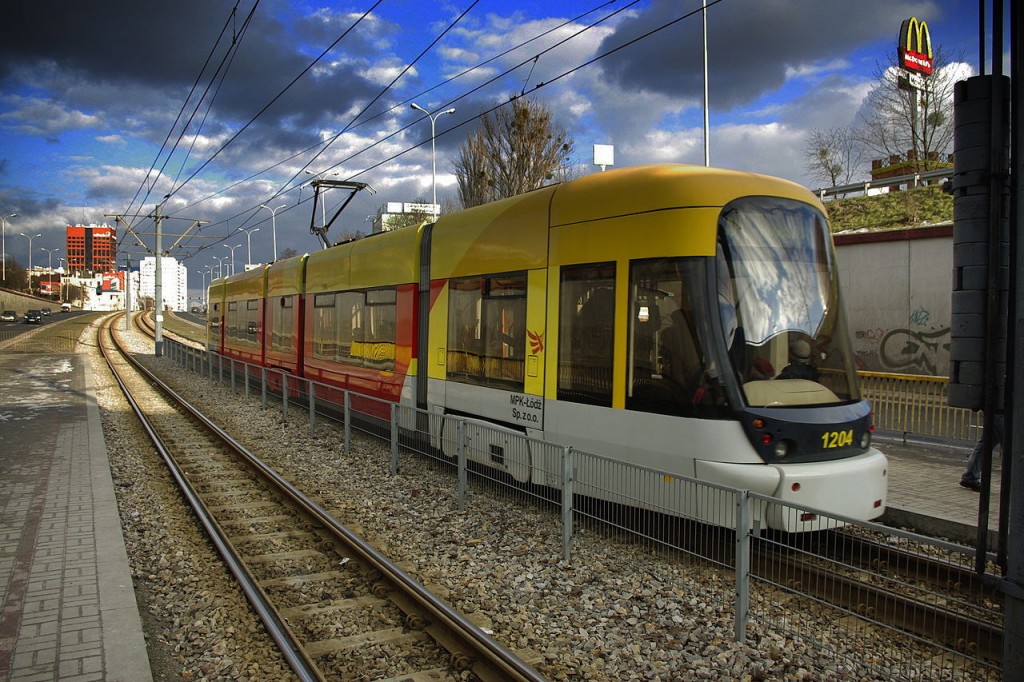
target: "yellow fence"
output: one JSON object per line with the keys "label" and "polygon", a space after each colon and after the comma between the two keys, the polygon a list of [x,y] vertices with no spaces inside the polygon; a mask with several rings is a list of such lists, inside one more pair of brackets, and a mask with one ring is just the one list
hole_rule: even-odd
{"label": "yellow fence", "polygon": [[872,403],[875,429],[911,435],[976,442],[980,435],[983,414],[968,409],[950,407],[947,403],[947,377],[938,377],[861,371],[859,373],[862,396]]}

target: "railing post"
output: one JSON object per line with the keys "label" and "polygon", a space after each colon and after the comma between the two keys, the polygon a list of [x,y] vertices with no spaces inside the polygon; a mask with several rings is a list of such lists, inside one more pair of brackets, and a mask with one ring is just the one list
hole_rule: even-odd
{"label": "railing post", "polygon": [[398,474],[399,454],[398,421],[397,410],[398,412],[398,403],[391,403],[390,416],[390,430],[391,452],[391,475],[394,476]]}
{"label": "railing post", "polygon": [[288,374],[282,370],[281,374],[282,380],[282,412],[283,418],[287,419],[288,415]]}
{"label": "railing post", "polygon": [[316,393],[315,384],[312,379],[308,379],[309,407],[310,431],[310,436],[315,435],[316,419]]}
{"label": "railing post", "polygon": [[467,443],[466,422],[461,419],[456,420],[457,458],[457,491],[458,511],[465,511],[468,485]]}
{"label": "railing post", "polygon": [[250,396],[250,376],[252,365],[249,363],[245,363],[244,370],[245,368],[244,385],[244,393],[247,400]]}
{"label": "railing post", "polygon": [[574,479],[575,465],[573,451],[571,446],[564,446],[562,452],[562,500],[561,504],[562,518],[562,559],[566,561],[570,560],[573,531],[574,493]]}
{"label": "railing post", "polygon": [[231,387],[232,392],[234,392],[236,388],[236,361],[232,357],[230,365]]}
{"label": "railing post", "polygon": [[741,643],[745,642],[747,621],[749,616],[750,580],[750,559],[752,527],[751,503],[748,490],[737,490],[736,494],[735,565],[736,596],[735,609],[735,641]]}
{"label": "railing post", "polygon": [[350,391],[346,389],[344,392],[344,405],[343,409],[344,429],[344,452],[347,456],[351,451],[351,408]]}
{"label": "railing post", "polygon": [[267,404],[267,371],[265,367],[261,367],[261,407],[266,410]]}

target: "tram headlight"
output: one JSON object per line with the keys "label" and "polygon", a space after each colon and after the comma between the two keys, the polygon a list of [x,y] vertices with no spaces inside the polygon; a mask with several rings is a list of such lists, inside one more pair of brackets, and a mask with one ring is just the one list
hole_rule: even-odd
{"label": "tram headlight", "polygon": [[871,440],[871,436],[870,432],[866,431],[862,435],[860,439],[860,446],[862,449],[866,449],[870,446]]}
{"label": "tram headlight", "polygon": [[781,440],[776,442],[773,450],[775,458],[781,460],[786,458],[791,453],[791,442],[786,440]]}

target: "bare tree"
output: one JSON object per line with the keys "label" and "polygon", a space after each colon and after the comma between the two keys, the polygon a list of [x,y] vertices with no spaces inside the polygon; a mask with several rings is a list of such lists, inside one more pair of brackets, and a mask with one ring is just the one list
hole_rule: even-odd
{"label": "bare tree", "polygon": [[558,177],[574,149],[574,140],[566,130],[554,126],[550,110],[540,103],[521,97],[513,100],[509,106],[500,108],[484,116],[480,128],[472,132],[459,150],[459,155],[453,165],[459,185],[459,198],[464,208],[519,194],[535,189]]}
{"label": "bare tree", "polygon": [[460,147],[457,159],[453,165],[458,184],[458,190],[459,200],[463,208],[484,204],[492,200],[494,193],[489,177],[489,172],[483,135],[480,130],[473,130],[469,135],[465,143]]}
{"label": "bare tree", "polygon": [[897,55],[893,52],[888,65],[879,65],[876,74],[879,82],[869,95],[859,117],[858,136],[866,148],[883,158],[896,157],[911,163],[919,171],[935,168],[949,151],[953,137],[953,95],[956,70],[948,67],[954,63],[940,46],[935,51],[933,74],[926,80],[924,89],[907,88],[905,72],[897,66]]}
{"label": "bare tree", "polygon": [[812,130],[805,146],[804,154],[808,170],[812,176],[833,186],[850,183],[862,172],[865,148],[852,128],[833,128],[828,130]]}

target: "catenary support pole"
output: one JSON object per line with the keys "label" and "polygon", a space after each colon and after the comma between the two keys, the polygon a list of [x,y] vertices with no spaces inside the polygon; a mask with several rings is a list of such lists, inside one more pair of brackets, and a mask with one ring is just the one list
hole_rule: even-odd
{"label": "catenary support pole", "polygon": [[[1023,10],[1020,2],[1011,2],[1010,6],[1011,146],[1010,236],[1011,280],[1010,312],[1008,328],[1008,367],[1012,380],[1008,382],[1010,398],[1006,423],[1005,443],[1008,453],[1004,453],[1004,469],[1008,468],[1009,495],[1008,506],[1004,507],[1010,520],[1007,536],[1006,569],[1002,585],[1004,596],[1004,647],[1002,660],[1004,681],[1024,681],[1024,526],[1024,440],[1017,426],[1024,423],[1024,355],[1021,345],[1024,338],[1024,321],[1020,318],[1024,307],[1024,284],[1020,275],[1024,270],[1024,252],[1021,248],[1024,232],[1021,207],[1024,192],[1020,176],[1024,171],[1024,86],[1019,79],[1024,70],[1024,37],[1021,24]],[[1001,11],[1001,3],[997,2],[997,9]]]}

